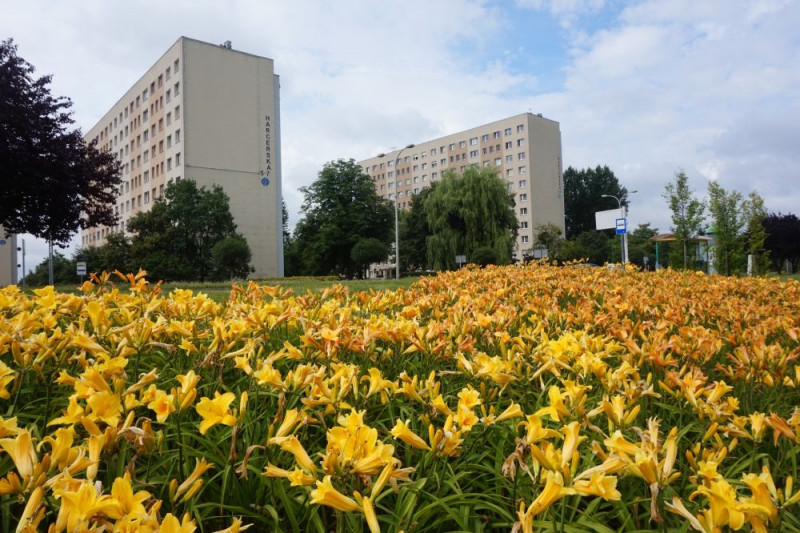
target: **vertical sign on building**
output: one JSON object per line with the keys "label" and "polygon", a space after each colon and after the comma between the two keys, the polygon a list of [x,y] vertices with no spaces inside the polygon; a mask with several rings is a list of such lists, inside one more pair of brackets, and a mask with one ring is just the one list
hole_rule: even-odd
{"label": "vertical sign on building", "polygon": [[265,168],[262,173],[263,175],[261,181],[262,185],[266,187],[270,184],[271,166],[271,115],[265,115],[265,164],[266,162]]}

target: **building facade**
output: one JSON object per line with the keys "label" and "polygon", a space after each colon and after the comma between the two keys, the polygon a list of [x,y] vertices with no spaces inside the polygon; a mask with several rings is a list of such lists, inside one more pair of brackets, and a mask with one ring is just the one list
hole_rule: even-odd
{"label": "building facade", "polygon": [[192,179],[200,186],[220,185],[229,197],[231,210],[239,231],[246,239],[252,251],[253,278],[283,277],[280,141],[279,77],[274,73],[273,60],[233,50],[229,42],[217,45],[181,37],[119,100],[85,136],[87,142],[96,140],[99,148],[115,153],[122,165],[122,181],[115,208],[120,220],[118,226],[92,228],[82,232],[82,246],[101,246],[111,232],[124,231],[131,217],[152,207],[169,183],[183,179]]}
{"label": "building facade", "polygon": [[17,284],[17,262],[18,258],[17,251],[17,239],[16,235],[6,236],[4,229],[0,225],[0,287]]}
{"label": "building facade", "polygon": [[446,169],[462,172],[469,166],[491,167],[506,180],[509,190],[514,193],[519,230],[514,252],[516,260],[533,253],[534,227],[550,222],[565,231],[561,138],[559,123],[531,113],[524,113],[447,136],[417,144],[412,147],[370,158],[359,162],[365,172],[373,178],[378,195],[397,202],[400,209],[409,208],[412,196],[442,177]]}

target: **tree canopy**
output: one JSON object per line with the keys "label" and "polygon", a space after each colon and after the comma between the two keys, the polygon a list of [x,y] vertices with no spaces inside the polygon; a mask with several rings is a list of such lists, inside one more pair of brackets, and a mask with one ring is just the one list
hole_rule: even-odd
{"label": "tree canopy", "polygon": [[[157,200],[150,211],[139,213],[129,221],[128,228],[133,235],[131,242],[131,259],[135,268],[141,267],[149,272],[151,277],[158,279],[183,280],[205,280],[239,275],[251,269],[246,262],[233,272],[228,260],[222,265],[215,263],[214,247],[219,241],[234,237],[245,240],[236,233],[236,227],[229,206],[229,199],[220,186],[214,186],[210,189],[199,187],[193,180],[182,180],[168,185],[163,196]],[[247,254],[239,251],[239,259],[246,258]],[[217,258],[229,256],[218,251]],[[240,241],[238,248],[242,248]]]}
{"label": "tree canopy", "polygon": [[773,266],[779,273],[784,271],[784,267],[787,262],[792,266],[792,271],[796,273],[800,265],[800,218],[793,214],[772,213],[765,217],[763,223],[766,233],[765,246],[769,253]]}
{"label": "tree canopy", "polygon": [[437,270],[456,268],[455,255],[471,256],[477,248],[488,247],[494,250],[498,263],[503,264],[511,261],[518,223],[514,210],[514,195],[508,191],[507,183],[496,175],[494,169],[469,167],[461,175],[451,170],[444,172],[443,178],[429,194],[423,205],[431,232],[427,245],[429,263]]}
{"label": "tree canopy", "polygon": [[413,270],[423,270],[429,268],[427,253],[427,240],[431,233],[424,206],[424,202],[435,188],[439,182],[434,182],[428,187],[423,189],[411,198],[410,208],[400,213],[400,253],[401,269],[406,271]]}
{"label": "tree canopy", "polygon": [[116,221],[113,206],[120,181],[120,164],[110,152],[98,151],[95,144],[85,144],[79,129],[69,130],[74,122],[69,111],[72,104],[68,98],[53,96],[50,91],[51,76],[34,77],[34,67],[17,55],[17,47],[11,39],[0,42],[0,173],[5,187],[0,198],[0,223],[8,233],[29,233],[57,244],[66,244],[78,229],[102,225],[114,225]]}
{"label": "tree canopy", "polygon": [[583,232],[596,230],[595,212],[616,208],[619,204],[612,198],[603,198],[603,195],[613,195],[620,199],[622,205],[628,206],[628,192],[626,188],[621,186],[617,178],[608,166],[599,166],[580,170],[568,166],[563,175],[566,239],[573,239]]}
{"label": "tree canopy", "polygon": [[675,173],[675,181],[667,184],[662,197],[667,201],[671,214],[673,225],[671,229],[677,240],[677,246],[672,247],[670,261],[673,266],[681,266],[680,260],[682,256],[682,265],[684,269],[688,268],[690,255],[689,240],[698,234],[703,225],[705,204],[694,197],[693,191],[689,188],[687,175],[682,170]]}
{"label": "tree canopy", "polygon": [[[300,274],[319,275],[338,274],[351,277],[362,272],[363,266],[353,256],[353,248],[361,239],[374,239],[388,246],[394,235],[394,209],[389,201],[377,195],[373,181],[353,159],[326,163],[313,184],[300,189],[305,196],[301,211],[301,218],[295,228],[292,253],[296,255]],[[364,258],[359,250],[358,259]]]}

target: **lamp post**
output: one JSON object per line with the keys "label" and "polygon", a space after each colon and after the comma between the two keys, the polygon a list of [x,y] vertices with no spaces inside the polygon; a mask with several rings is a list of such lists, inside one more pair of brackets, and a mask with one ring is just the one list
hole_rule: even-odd
{"label": "lamp post", "polygon": [[[624,234],[620,234],[620,243],[621,263],[625,264],[628,262],[627,243],[627,219],[626,221],[626,230]],[[627,208],[623,211],[622,205],[620,200],[617,196],[604,194],[600,197],[605,198],[614,198],[618,203],[618,208],[620,212],[622,218],[626,218],[627,212]],[[633,194],[638,192],[637,190],[633,190],[627,194]]]}
{"label": "lamp post", "polygon": [[[395,198],[395,249],[396,271],[396,279],[400,279],[399,248],[399,205],[397,185],[398,181],[398,172],[397,168],[401,155],[404,150],[412,148],[416,145],[410,144],[401,149],[398,153],[395,160],[393,170],[395,182],[394,192]],[[379,154],[378,157],[384,157],[386,154]]]}

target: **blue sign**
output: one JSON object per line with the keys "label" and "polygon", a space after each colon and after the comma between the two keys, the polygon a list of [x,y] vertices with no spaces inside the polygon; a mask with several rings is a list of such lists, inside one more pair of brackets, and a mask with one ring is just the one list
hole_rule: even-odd
{"label": "blue sign", "polygon": [[0,238],[0,245],[5,245],[7,243],[6,239],[4,239]]}
{"label": "blue sign", "polygon": [[626,218],[617,218],[616,221],[616,234],[618,235],[625,234],[626,232]]}
{"label": "blue sign", "polygon": [[261,181],[262,186],[269,186],[270,182],[269,178],[265,176],[265,177],[262,178]]}

